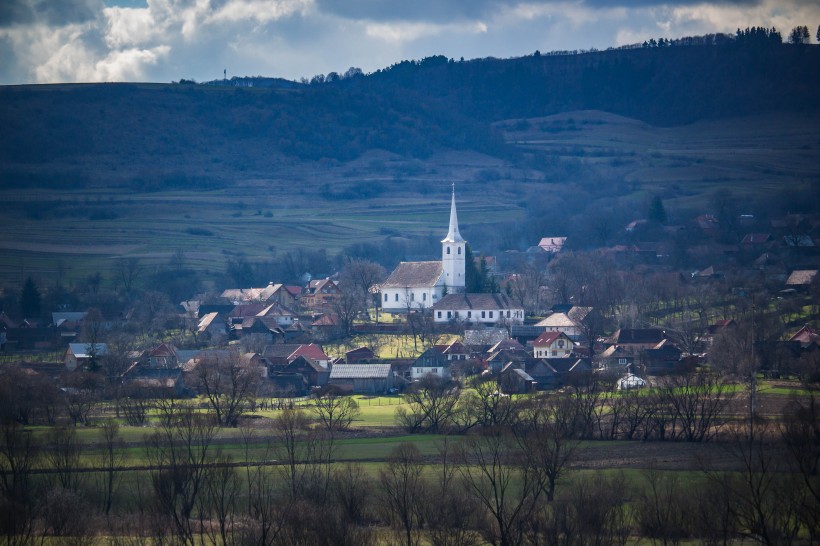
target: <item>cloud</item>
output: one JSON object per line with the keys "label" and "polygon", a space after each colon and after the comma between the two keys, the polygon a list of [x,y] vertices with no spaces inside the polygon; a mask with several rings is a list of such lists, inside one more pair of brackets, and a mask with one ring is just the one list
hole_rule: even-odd
{"label": "cloud", "polygon": [[51,25],[61,25],[84,22],[96,17],[103,5],[101,0],[1,0],[0,5],[0,27],[40,23]]}
{"label": "cloud", "polygon": [[223,68],[236,75],[269,75],[296,79],[356,66],[370,72],[402,60],[440,54],[452,58],[509,57],[540,51],[599,48],[639,42],[647,39],[732,31],[741,26],[777,26],[785,35],[794,25],[820,22],[820,5],[814,0],[723,0],[714,3],[695,0],[297,0],[0,0],[0,84],[33,82],[137,80],[170,81],[185,77],[200,81],[221,77]]}

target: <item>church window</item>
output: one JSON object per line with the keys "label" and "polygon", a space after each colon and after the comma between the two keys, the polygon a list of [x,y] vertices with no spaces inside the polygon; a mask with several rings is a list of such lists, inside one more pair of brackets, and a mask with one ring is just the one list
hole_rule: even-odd
{"label": "church window", "polygon": [[471,311],[468,311],[467,314],[467,318],[471,318]]}
{"label": "church window", "polygon": [[447,317],[448,319],[452,317],[452,315],[451,311],[448,311],[447,313]]}
{"label": "church window", "polygon": [[493,318],[493,311],[490,311],[489,314],[489,318]]}
{"label": "church window", "polygon": [[388,294],[385,294],[384,297],[384,301],[387,302],[388,300]]}
{"label": "church window", "polygon": [[458,250],[458,254],[461,255],[461,247],[459,247]]}
{"label": "church window", "polygon": [[422,301],[427,301],[427,293],[423,293],[422,296]]}
{"label": "church window", "polygon": [[481,313],[481,318],[486,318],[486,313],[487,312],[483,311]]}
{"label": "church window", "polygon": [[442,312],[440,311],[437,312],[437,317],[440,318],[442,317]]}
{"label": "church window", "polygon": [[399,296],[397,292],[395,295],[395,301],[398,302],[399,300]]}
{"label": "church window", "polygon": [[510,312],[509,309],[506,313],[507,318],[510,318]]}
{"label": "church window", "polygon": [[452,252],[451,251],[450,247],[447,247],[446,252],[448,255]]}
{"label": "church window", "polygon": [[414,292],[411,292],[410,297],[411,295],[410,300],[413,301],[414,301],[415,297],[414,299]]}

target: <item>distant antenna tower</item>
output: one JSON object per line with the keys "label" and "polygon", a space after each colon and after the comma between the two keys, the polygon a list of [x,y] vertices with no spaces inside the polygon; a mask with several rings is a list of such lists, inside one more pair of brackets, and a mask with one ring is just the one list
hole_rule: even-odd
{"label": "distant antenna tower", "polygon": [[227,73],[226,69],[223,69],[223,80],[227,80],[227,78],[226,73]]}

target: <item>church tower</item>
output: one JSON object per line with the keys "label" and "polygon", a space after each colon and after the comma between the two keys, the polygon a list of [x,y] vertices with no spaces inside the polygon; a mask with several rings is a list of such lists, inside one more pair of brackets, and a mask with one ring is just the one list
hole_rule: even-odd
{"label": "church tower", "polygon": [[441,241],[442,245],[442,264],[444,276],[444,281],[448,291],[452,293],[463,292],[466,284],[465,273],[465,250],[466,242],[459,233],[457,214],[455,200],[455,193],[453,184],[449,228],[446,238]]}

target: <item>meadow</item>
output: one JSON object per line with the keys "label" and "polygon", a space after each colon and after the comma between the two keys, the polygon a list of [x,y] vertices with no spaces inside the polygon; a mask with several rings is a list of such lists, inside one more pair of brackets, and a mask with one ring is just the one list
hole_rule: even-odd
{"label": "meadow", "polygon": [[[421,161],[373,151],[351,161],[281,163],[267,173],[244,173],[224,164],[212,167],[231,183],[215,188],[140,190],[139,186],[124,188],[117,182],[43,189],[25,184],[0,189],[5,229],[0,236],[0,283],[18,283],[30,274],[45,280],[67,282],[98,273],[112,280],[115,257],[138,257],[146,268],[165,266],[175,254],[183,253],[185,266],[197,270],[206,280],[224,272],[227,261],[241,256],[251,262],[281,260],[286,252],[302,249],[321,250],[331,257],[353,244],[439,238],[446,225],[450,184],[456,182],[462,233],[485,251],[506,250],[505,245],[536,243],[519,237],[528,232],[527,219],[539,218],[537,207],[550,203],[541,222],[550,222],[550,214],[581,199],[640,209],[648,194],[662,195],[668,213],[681,222],[688,215],[708,211],[716,187],[734,193],[740,205],[782,197],[782,188],[800,189],[820,175],[816,157],[818,116],[786,114],[704,121],[678,127],[660,127],[602,112],[586,111],[495,124],[506,140],[523,154],[523,159],[499,159],[472,152],[438,152]],[[382,186],[380,194],[338,199],[327,188]]]}

